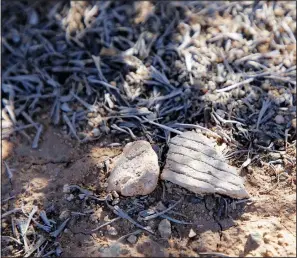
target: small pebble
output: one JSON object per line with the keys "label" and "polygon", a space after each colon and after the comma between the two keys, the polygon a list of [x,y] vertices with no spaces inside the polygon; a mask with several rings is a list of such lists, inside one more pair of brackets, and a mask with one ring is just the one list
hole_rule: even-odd
{"label": "small pebble", "polygon": [[137,237],[134,235],[130,235],[127,239],[128,242],[132,244],[135,244],[137,241]]}
{"label": "small pebble", "polygon": [[119,198],[119,194],[115,191],[113,189],[112,194],[114,198]]}
{"label": "small pebble", "polygon": [[98,218],[96,214],[91,214],[90,217],[90,221],[96,223],[98,220]]}
{"label": "small pebble", "polygon": [[251,249],[252,250],[258,248],[262,243],[262,237],[260,233],[256,232],[255,233],[251,233],[248,237],[248,244]]}
{"label": "small pebble", "polygon": [[70,188],[68,184],[65,184],[63,187],[63,193],[70,193]]}
{"label": "small pebble", "polygon": [[291,67],[291,63],[289,59],[285,59],[283,62],[284,64],[287,68]]}
{"label": "small pebble", "polygon": [[94,127],[94,123],[92,121],[88,121],[88,124],[90,127]]}
{"label": "small pebble", "polygon": [[69,202],[73,200],[75,197],[73,194],[70,194],[67,198],[66,197],[67,201],[69,201]]}
{"label": "small pebble", "polygon": [[285,120],[283,116],[281,115],[277,115],[275,118],[275,122],[278,124],[284,124],[285,122]]}
{"label": "small pebble", "polygon": [[78,195],[81,200],[82,200],[87,196],[84,194],[80,194]]}
{"label": "small pebble", "polygon": [[98,137],[100,134],[100,130],[98,128],[94,128],[92,131],[93,135],[96,137]]}
{"label": "small pebble", "polygon": [[118,197],[116,200],[115,198],[112,202],[112,204],[113,206],[118,204],[120,201],[120,199]]}
{"label": "small pebble", "polygon": [[71,112],[72,110],[66,102],[61,105],[61,110],[63,110],[65,112]]}
{"label": "small pebble", "polygon": [[191,230],[190,228],[189,236],[188,234],[189,238],[192,238],[196,236],[197,235],[192,228]]}
{"label": "small pebble", "polygon": [[281,158],[281,154],[279,153],[273,152],[271,152],[270,151],[269,156],[272,160],[277,160]]}
{"label": "small pebble", "polygon": [[163,219],[158,226],[158,230],[162,238],[167,239],[169,239],[171,235],[171,224],[169,220],[165,219]]}
{"label": "small pebble", "polygon": [[286,11],[282,8],[278,7],[274,9],[274,12],[275,16],[283,16],[285,12]]}
{"label": "small pebble", "polygon": [[271,236],[269,235],[265,235],[263,238],[265,244],[267,244],[271,242],[272,240]]}
{"label": "small pebble", "polygon": [[5,229],[8,225],[8,223],[4,222],[2,222],[2,228]]}
{"label": "small pebble", "polygon": [[156,206],[156,208],[158,211],[162,211],[166,209],[166,206],[160,201],[159,201]]}
{"label": "small pebble", "polygon": [[220,109],[217,109],[216,112],[218,115],[224,119],[225,118],[225,114],[224,110]]}
{"label": "small pebble", "polygon": [[115,236],[119,234],[118,233],[117,230],[113,227],[109,225],[107,227],[107,231],[109,235]]}
{"label": "small pebble", "polygon": [[59,219],[62,220],[63,220],[67,219],[70,215],[70,211],[68,210],[64,210],[64,212],[63,210],[59,216]]}

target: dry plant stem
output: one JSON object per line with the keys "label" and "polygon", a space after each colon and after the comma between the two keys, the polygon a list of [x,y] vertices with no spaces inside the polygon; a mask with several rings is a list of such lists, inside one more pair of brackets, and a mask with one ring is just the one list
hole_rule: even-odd
{"label": "dry plant stem", "polygon": [[43,130],[43,125],[40,124],[38,128],[32,144],[32,148],[34,149],[38,148],[38,142],[41,134]]}
{"label": "dry plant stem", "polygon": [[263,101],[261,110],[260,111],[258,118],[257,123],[256,129],[258,130],[261,123],[261,120],[266,111],[271,105],[271,101],[270,100],[267,100]]}
{"label": "dry plant stem", "polygon": [[1,219],[2,219],[8,216],[17,212],[22,212],[22,209],[20,208],[16,208],[14,209],[9,211],[2,214]]}
{"label": "dry plant stem", "polygon": [[8,201],[12,199],[15,199],[16,197],[17,196],[12,196],[10,197],[9,197],[3,200],[1,200],[2,205],[3,204]]}
{"label": "dry plant stem", "polygon": [[37,206],[33,206],[31,213],[29,214],[28,219],[24,228],[24,232],[23,230],[22,235],[23,237],[26,236],[27,231],[29,227],[31,221],[35,213],[37,212],[38,208]]}
{"label": "dry plant stem", "polygon": [[68,219],[67,219],[61,224],[57,230],[49,234],[51,235],[51,236],[55,238],[59,236],[62,231],[63,231],[67,224],[70,219],[69,217]]}
{"label": "dry plant stem", "polygon": [[195,224],[195,223],[183,221],[172,218],[164,214],[162,214],[158,216],[160,216],[160,217],[168,220],[178,224],[189,225]]}
{"label": "dry plant stem", "polygon": [[172,209],[180,203],[183,199],[182,197],[179,201],[178,201],[173,205],[163,211],[150,215],[142,219],[146,221],[147,220],[153,219],[158,217],[158,216],[162,215],[166,213]]}
{"label": "dry plant stem", "polygon": [[12,171],[11,170],[6,162],[4,160],[5,168],[6,166],[6,171],[8,178],[10,182],[10,184],[13,182],[11,181],[13,177]]}
{"label": "dry plant stem", "polygon": [[225,254],[217,252],[201,252],[203,253],[199,253],[199,255],[209,255],[213,257],[213,256],[224,257],[232,257]]}
{"label": "dry plant stem", "polygon": [[2,236],[2,240],[9,241],[13,241],[19,244],[19,245],[23,245],[20,241],[12,237],[8,236]]}
{"label": "dry plant stem", "polygon": [[127,234],[121,237],[116,241],[117,243],[120,242],[127,237],[131,235],[136,235],[141,233],[142,232],[144,231],[140,229],[139,229],[137,230],[136,230],[133,232]]}
{"label": "dry plant stem", "polygon": [[38,249],[39,249],[46,240],[43,236],[41,236],[35,245],[30,246],[28,251],[25,253],[24,257],[28,257],[32,254]]}
{"label": "dry plant stem", "polygon": [[206,131],[213,135],[217,138],[222,138],[221,136],[207,128],[203,127],[199,125],[193,124],[189,124],[175,123],[174,126],[185,128],[195,128]]}
{"label": "dry plant stem", "polygon": [[121,219],[123,217],[119,217],[112,219],[112,220],[105,223],[104,223],[96,228],[92,230],[91,231],[91,232],[95,232],[104,227],[113,223],[114,222],[115,222]]}
{"label": "dry plant stem", "polygon": [[144,121],[145,121],[152,124],[157,126],[168,131],[178,134],[182,134],[182,132],[177,130],[161,124],[151,121],[145,118],[144,117]]}
{"label": "dry plant stem", "polygon": [[118,206],[117,205],[113,206],[109,205],[106,200],[106,202],[107,206],[117,215],[122,218],[126,219],[136,226],[152,234],[154,234],[154,232],[147,228],[143,226],[134,220],[124,211]]}
{"label": "dry plant stem", "polygon": [[232,85],[225,88],[216,90],[216,92],[220,93],[221,92],[225,92],[233,89],[243,85],[246,84],[247,84],[253,81],[254,79],[255,78],[250,78],[248,79],[247,79],[243,81]]}

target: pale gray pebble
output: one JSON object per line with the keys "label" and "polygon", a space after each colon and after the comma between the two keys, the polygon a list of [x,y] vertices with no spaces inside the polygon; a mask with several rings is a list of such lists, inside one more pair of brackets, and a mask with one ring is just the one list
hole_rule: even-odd
{"label": "pale gray pebble", "polygon": [[224,110],[220,109],[217,109],[216,112],[220,117],[225,118],[225,114]]}
{"label": "pale gray pebble", "polygon": [[146,195],[152,192],[156,187],[158,182],[159,172],[158,156],[152,148],[149,142],[141,140],[126,144],[123,152],[119,158],[115,163],[115,166],[110,175],[108,179],[108,186],[107,191],[116,191],[124,196],[129,196]]}
{"label": "pale gray pebble", "polygon": [[93,135],[96,137],[98,137],[100,134],[100,130],[98,128],[94,128],[92,131]]}
{"label": "pale gray pebble", "polygon": [[70,193],[70,189],[69,184],[65,184],[63,187],[63,193]]}
{"label": "pale gray pebble", "polygon": [[87,196],[84,194],[80,194],[78,195],[81,200],[82,200]]}
{"label": "pale gray pebble", "polygon": [[277,115],[275,118],[275,122],[278,124],[284,124],[285,122],[285,118],[281,115]]}
{"label": "pale gray pebble", "polygon": [[132,244],[135,244],[137,241],[137,237],[134,235],[130,235],[127,239],[128,242]]}
{"label": "pale gray pebble", "polygon": [[195,237],[197,235],[193,229],[191,227],[188,237],[191,238]]}
{"label": "pale gray pebble", "polygon": [[112,191],[112,196],[115,198],[119,198],[119,194],[115,191]]}
{"label": "pale gray pebble", "polygon": [[158,230],[162,238],[167,239],[169,239],[171,235],[172,231],[171,233],[171,224],[169,220],[165,219],[163,219],[158,226]]}
{"label": "pale gray pebble", "polygon": [[120,201],[120,199],[118,197],[116,200],[115,198],[112,202],[112,204],[113,206],[118,204]]}
{"label": "pale gray pebble", "polygon": [[71,112],[72,110],[66,102],[61,105],[61,110],[65,112]]}
{"label": "pale gray pebble", "polygon": [[115,236],[119,234],[118,233],[117,230],[113,227],[109,225],[107,227],[107,231],[109,235]]}
{"label": "pale gray pebble", "polygon": [[65,199],[70,202],[71,201],[76,197],[72,194],[71,194]]}
{"label": "pale gray pebble", "polygon": [[88,121],[88,124],[90,127],[94,127],[94,123],[92,121]]}

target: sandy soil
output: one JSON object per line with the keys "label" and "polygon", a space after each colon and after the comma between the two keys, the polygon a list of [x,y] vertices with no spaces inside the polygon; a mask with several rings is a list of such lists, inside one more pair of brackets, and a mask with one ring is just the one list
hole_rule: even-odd
{"label": "sandy soil", "polygon": [[[172,202],[184,197],[183,201],[173,210],[178,213],[169,215],[177,219],[194,222],[194,225],[183,225],[171,222],[172,234],[169,240],[161,238],[158,231],[158,225],[162,218],[153,219],[144,224],[151,227],[155,233],[154,235],[144,232],[137,233],[137,242],[132,244],[127,241],[127,237],[119,238],[138,229],[127,220],[120,219],[110,225],[92,233],[90,231],[103,223],[117,217],[103,202],[81,200],[78,194],[74,194],[73,199],[69,202],[69,194],[63,192],[63,185],[68,184],[76,184],[92,191],[98,195],[104,197],[107,177],[113,163],[112,159],[121,153],[121,147],[111,148],[104,147],[113,140],[106,138],[89,144],[79,145],[68,136],[60,133],[61,129],[48,126],[44,135],[39,149],[33,150],[21,138],[17,137],[2,141],[2,157],[14,170],[14,174],[11,184],[8,179],[2,163],[2,200],[14,195],[16,197],[2,204],[2,213],[17,207],[23,203],[28,213],[33,205],[37,205],[39,209],[47,210],[48,216],[59,224],[64,221],[71,212],[85,212],[89,210],[94,212],[83,216],[72,216],[65,230],[55,241],[59,243],[63,251],[62,256],[74,257],[83,256],[157,256],[161,257],[186,256],[213,256],[215,252],[233,256],[296,257],[296,157],[295,148],[288,148],[287,156],[293,163],[287,162],[285,168],[288,172],[285,177],[278,171],[273,171],[259,162],[254,163],[241,173],[246,179],[246,187],[252,197],[252,202],[237,203],[229,198],[218,196],[197,196],[187,191],[169,183],[160,183],[155,191],[147,197],[141,198],[120,198],[119,206],[126,210],[137,203],[147,208],[154,207],[161,202],[167,207]],[[11,235],[10,216],[2,220],[2,235]],[[12,249],[18,249],[17,245],[7,249],[7,243],[2,242],[2,255],[12,255]],[[191,238],[188,236],[191,228],[197,235]],[[116,231],[115,235],[110,235],[110,227],[114,227]]]}

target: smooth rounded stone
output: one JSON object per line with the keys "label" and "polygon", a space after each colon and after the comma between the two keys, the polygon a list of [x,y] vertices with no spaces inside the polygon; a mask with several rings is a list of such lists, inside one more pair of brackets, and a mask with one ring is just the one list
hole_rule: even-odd
{"label": "smooth rounded stone", "polygon": [[163,219],[158,226],[158,230],[162,238],[167,239],[169,239],[171,235],[171,224],[169,220],[165,219]]}
{"label": "smooth rounded stone", "polygon": [[96,137],[98,137],[100,134],[100,130],[98,128],[94,128],[92,131],[93,135]]}
{"label": "smooth rounded stone", "polygon": [[166,164],[161,175],[161,179],[166,180],[183,187],[197,194],[210,194],[217,193],[240,199],[249,197],[243,183],[244,183],[243,179],[239,176],[236,168],[228,165],[223,155],[216,150],[216,143],[202,134],[192,131],[188,131],[174,137],[170,140],[169,149],[167,156]]}
{"label": "smooth rounded stone", "polygon": [[63,103],[61,106],[61,110],[63,110],[65,112],[71,112],[72,110],[67,103]]}
{"label": "smooth rounded stone", "polygon": [[275,122],[278,124],[284,124],[285,122],[285,120],[283,116],[281,115],[277,115],[275,118]]}
{"label": "smooth rounded stone", "polygon": [[218,115],[224,119],[226,115],[225,114],[224,110],[220,109],[217,109],[216,112]]}
{"label": "smooth rounded stone", "polygon": [[121,156],[117,160],[115,166],[110,175],[108,179],[108,184],[107,191],[115,191],[119,193],[124,196],[132,196],[145,195],[149,194],[156,188],[160,171],[158,163],[158,159],[157,155],[151,146],[149,142],[143,140],[139,140],[126,145]]}

